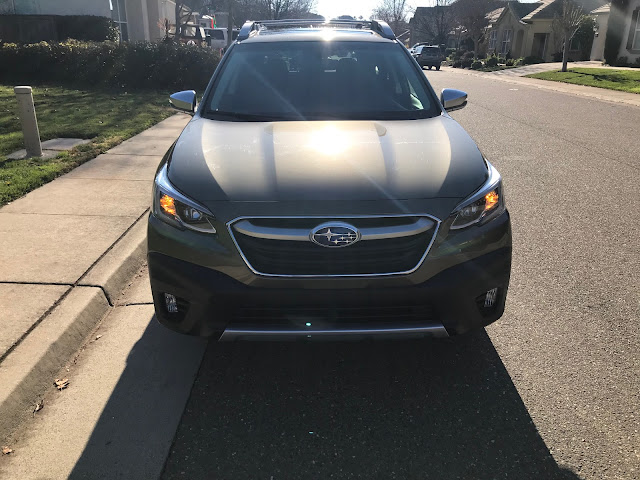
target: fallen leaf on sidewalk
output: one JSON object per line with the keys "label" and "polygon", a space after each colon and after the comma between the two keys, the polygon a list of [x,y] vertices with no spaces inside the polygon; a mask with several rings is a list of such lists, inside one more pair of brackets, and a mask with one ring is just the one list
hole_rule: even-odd
{"label": "fallen leaf on sidewalk", "polygon": [[57,388],[57,389],[61,391],[69,386],[69,380],[66,378],[62,379],[59,379],[55,380],[54,384]]}
{"label": "fallen leaf on sidewalk", "polygon": [[7,455],[12,453],[13,451],[10,447],[6,446],[3,446],[2,449],[2,454]]}
{"label": "fallen leaf on sidewalk", "polygon": [[43,399],[39,399],[34,408],[33,413],[35,417],[35,413],[41,410],[44,406],[44,401]]}
{"label": "fallen leaf on sidewalk", "polygon": [[103,335],[97,335],[95,338],[95,340],[99,340],[102,336]]}

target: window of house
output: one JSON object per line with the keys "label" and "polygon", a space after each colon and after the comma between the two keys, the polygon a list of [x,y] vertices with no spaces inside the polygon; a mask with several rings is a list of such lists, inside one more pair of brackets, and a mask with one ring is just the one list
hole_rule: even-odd
{"label": "window of house", "polygon": [[496,48],[497,40],[497,30],[493,29],[490,32],[489,39],[488,48],[490,51],[495,49]]}
{"label": "window of house", "polygon": [[110,0],[111,14],[113,22],[117,25],[120,35],[120,41],[127,41],[128,39],[127,21],[125,4],[125,0]]}
{"label": "window of house", "polygon": [[512,38],[512,30],[509,29],[504,31],[503,36],[501,47],[501,53],[506,54],[510,49],[510,45]]}
{"label": "window of house", "polygon": [[640,50],[640,15],[636,14],[635,30],[633,39],[632,44],[632,49],[635,50]]}

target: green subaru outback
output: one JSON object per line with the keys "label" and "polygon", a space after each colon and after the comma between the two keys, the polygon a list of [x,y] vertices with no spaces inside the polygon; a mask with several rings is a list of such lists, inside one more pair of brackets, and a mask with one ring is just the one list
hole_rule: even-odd
{"label": "green subaru outback", "polygon": [[220,340],[398,338],[455,335],[490,324],[503,314],[511,267],[511,230],[500,173],[485,159],[470,136],[446,112],[466,106],[466,93],[445,88],[438,99],[419,66],[385,23],[373,21],[323,21],[247,21],[220,63],[198,105],[194,90],[172,94],[170,103],[194,116],[159,165],[155,180],[152,211],[148,221],[148,264],[157,320],[175,331],[199,335],[213,335]]}

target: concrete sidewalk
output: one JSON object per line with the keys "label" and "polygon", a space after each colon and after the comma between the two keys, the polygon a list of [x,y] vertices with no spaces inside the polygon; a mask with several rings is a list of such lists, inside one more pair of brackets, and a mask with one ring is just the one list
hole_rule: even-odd
{"label": "concrete sidewalk", "polygon": [[88,334],[113,305],[113,299],[145,262],[146,215],[150,206],[152,182],[155,170],[163,155],[190,119],[188,115],[176,114],[61,177],[0,209],[0,308],[3,326],[0,330],[0,413],[0,437],[5,438],[33,408],[39,397],[53,382],[58,371],[82,344]]}

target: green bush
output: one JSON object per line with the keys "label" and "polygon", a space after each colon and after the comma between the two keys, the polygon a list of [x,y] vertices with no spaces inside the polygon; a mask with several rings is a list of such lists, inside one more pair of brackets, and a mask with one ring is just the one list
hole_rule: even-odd
{"label": "green bush", "polygon": [[473,51],[466,51],[462,56],[463,59],[468,59],[473,60],[475,57],[475,55]]}
{"label": "green bush", "polygon": [[516,59],[513,64],[515,66],[520,66],[524,65],[524,59],[525,58],[521,57],[517,59]]}
{"label": "green bush", "polygon": [[454,48],[446,48],[445,51],[445,56],[450,56],[456,52],[456,49]]}
{"label": "green bush", "polygon": [[462,62],[459,60],[455,61],[454,61],[452,65],[453,68],[461,68],[462,66]]}
{"label": "green bush", "polygon": [[463,68],[470,68],[473,62],[473,59],[466,59],[464,58],[460,60],[461,66]]}
{"label": "green bush", "polygon": [[494,56],[492,56],[487,58],[485,63],[487,67],[493,67],[497,66],[498,62],[498,57]]}
{"label": "green bush", "polygon": [[81,87],[90,86],[117,87],[131,89],[163,89],[174,90],[191,89],[204,90],[219,61],[219,55],[215,50],[171,43],[143,43],[83,42],[69,40],[65,42],[42,42],[35,44],[0,44],[0,82],[11,84],[46,83]]}
{"label": "green bush", "polygon": [[471,69],[476,70],[478,70],[483,67],[483,62],[478,60],[471,62]]}
{"label": "green bush", "polygon": [[515,60],[511,58],[506,60],[506,66],[513,66],[515,62]]}
{"label": "green bush", "polygon": [[528,65],[535,64],[544,63],[544,59],[540,57],[534,56],[528,56],[524,58],[522,62],[523,65]]}

